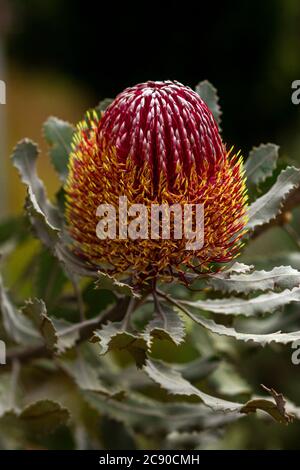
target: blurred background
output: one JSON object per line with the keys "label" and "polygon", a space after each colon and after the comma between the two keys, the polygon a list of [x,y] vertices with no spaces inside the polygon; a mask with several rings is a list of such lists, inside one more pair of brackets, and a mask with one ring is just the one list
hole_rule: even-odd
{"label": "blurred background", "polygon": [[[50,114],[75,123],[80,119],[87,108],[94,106],[104,97],[113,97],[126,87],[148,80],[177,80],[194,88],[200,80],[208,79],[218,90],[223,111],[222,125],[224,141],[242,151],[245,158],[253,145],[270,142],[280,145],[282,158],[291,163],[300,164],[300,107],[291,103],[291,83],[300,77],[300,0],[270,0],[228,1],[218,4],[198,1],[191,7],[185,1],[178,5],[172,2],[140,2],[139,6],[124,2],[120,5],[112,3],[101,10],[102,2],[84,2],[77,0],[0,0],[0,79],[6,82],[6,104],[0,106],[0,216],[21,213],[24,199],[23,187],[9,161],[12,149],[19,139],[28,137],[38,142],[42,150],[39,166],[39,173],[46,183],[50,196],[54,194],[59,184],[48,159],[41,131],[42,124]],[[284,428],[279,425],[260,424],[254,417],[233,425],[221,447],[260,448],[299,448],[297,433],[298,427]],[[256,363],[260,367],[258,375],[252,376],[253,358],[249,357],[242,367],[249,381],[259,387],[259,380],[269,375],[270,381],[300,405],[299,367],[292,366],[288,357],[276,356],[278,363],[274,366],[274,354],[262,351],[256,354]],[[245,261],[260,254],[267,255],[295,249],[295,243],[279,228],[257,240],[244,255]],[[298,231],[299,217],[296,212],[294,227]]]}
{"label": "blurred background", "polygon": [[[7,83],[7,104],[1,107],[1,189],[2,211],[19,211],[22,204],[23,194],[19,195],[20,187],[8,162],[8,156],[18,139],[27,136],[38,141],[44,150],[40,128],[46,117],[52,114],[72,122],[78,121],[86,109],[106,97],[113,97],[126,87],[149,79],[154,80],[174,79],[193,87],[201,80],[208,79],[217,87],[223,110],[223,133],[225,141],[241,149],[245,157],[251,147],[262,142],[272,141],[280,145],[283,152],[293,159],[298,159],[300,140],[300,107],[291,104],[291,81],[300,78],[300,5],[298,0],[275,0],[227,1],[217,6],[212,2],[195,2],[190,6],[186,3],[176,6],[168,2],[140,2],[139,7],[126,1],[117,6],[111,1],[111,7],[83,2],[79,0],[0,0],[0,78]],[[56,182],[45,155],[39,168],[48,183],[49,190],[54,192]],[[10,176],[5,185],[4,173]]]}

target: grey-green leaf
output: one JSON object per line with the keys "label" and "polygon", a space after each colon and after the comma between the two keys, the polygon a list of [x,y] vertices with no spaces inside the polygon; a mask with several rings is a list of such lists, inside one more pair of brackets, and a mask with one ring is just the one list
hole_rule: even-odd
{"label": "grey-green leaf", "polygon": [[244,404],[229,401],[208,395],[195,387],[181,376],[181,374],[174,370],[171,366],[160,361],[147,359],[146,364],[143,369],[152,380],[171,394],[175,395],[194,396],[198,397],[204,404],[215,411],[249,413],[260,409],[271,415],[277,421],[286,423],[291,421],[292,417],[286,412],[285,407],[271,401],[265,399],[255,400],[251,400]]}
{"label": "grey-green leaf", "polygon": [[280,173],[276,182],[268,192],[251,204],[248,210],[248,216],[249,218],[247,226],[248,230],[253,230],[260,226],[269,222],[279,214],[280,214],[282,205],[289,193],[300,185],[300,169],[293,167],[288,167]]}
{"label": "grey-green leaf", "polygon": [[62,425],[67,424],[68,420],[70,416],[69,411],[57,402],[50,400],[40,400],[25,407],[20,414],[19,418],[22,424],[26,425],[26,429],[30,429],[31,432],[38,433],[47,434],[53,432],[57,428]]}
{"label": "grey-green leaf", "polygon": [[114,100],[111,98],[106,98],[99,102],[100,103],[96,106],[95,110],[100,113],[100,116]]}
{"label": "grey-green leaf", "polygon": [[17,343],[26,345],[39,344],[41,341],[41,337],[37,330],[34,328],[32,323],[28,319],[24,317],[18,309],[13,303],[10,299],[8,294],[3,284],[2,279],[0,275],[0,311],[1,311],[4,328],[8,336]]}
{"label": "grey-green leaf", "polygon": [[279,146],[271,143],[266,144],[262,144],[258,147],[254,147],[250,152],[247,160],[245,164],[245,170],[248,184],[256,185],[265,181],[269,177],[271,176],[276,167],[279,153]]}
{"label": "grey-green leaf", "polygon": [[79,349],[76,351],[71,351],[66,354],[58,359],[57,358],[57,362],[62,369],[72,378],[80,389],[84,390],[88,390],[97,392],[109,397],[121,398],[124,394],[120,391],[109,390],[102,382],[99,377],[96,368],[89,363],[82,353],[83,352]]}
{"label": "grey-green leaf", "polygon": [[101,290],[114,290],[114,291],[119,293],[120,294],[126,295],[138,298],[140,297],[140,295],[134,291],[134,289],[128,284],[121,282],[109,275],[109,274],[98,271],[97,275],[97,279],[95,283],[95,288]]}
{"label": "grey-green leaf", "polygon": [[248,317],[267,312],[272,312],[277,309],[292,302],[300,302],[300,287],[296,287],[291,290],[286,289],[282,292],[272,292],[260,295],[256,297],[248,299],[244,299],[237,297],[218,299],[212,299],[192,301],[181,301],[182,304],[187,305],[193,308],[226,315],[242,315]]}
{"label": "grey-green leaf", "polygon": [[287,333],[283,333],[279,331],[272,333],[265,334],[261,334],[238,332],[235,328],[226,326],[222,324],[217,324],[214,320],[208,319],[203,316],[199,314],[195,314],[185,309],[185,313],[193,320],[204,328],[213,333],[223,336],[230,337],[236,339],[240,341],[247,342],[251,341],[256,344],[264,346],[273,342],[281,344],[289,344],[294,342],[300,340],[300,331],[296,331]]}
{"label": "grey-green leaf", "polygon": [[111,350],[127,350],[134,358],[139,368],[144,364],[146,357],[147,345],[146,341],[142,336],[136,335],[125,330],[122,322],[109,322],[103,326],[101,330],[96,330],[91,340],[93,342],[100,342],[101,354],[105,354]]}
{"label": "grey-green leaf", "polygon": [[153,338],[155,337],[159,339],[166,339],[173,342],[177,346],[183,342],[185,335],[185,327],[183,321],[174,309],[166,305],[161,305],[159,312],[155,311],[154,313],[154,317],[147,325],[143,333],[143,336],[147,343],[149,349],[151,349]]}
{"label": "grey-green leaf", "polygon": [[17,412],[18,408],[15,398],[15,385],[12,374],[7,372],[8,373],[1,373],[0,378],[0,417],[2,417],[5,413],[10,412]]}
{"label": "grey-green leaf", "polygon": [[300,272],[289,266],[274,267],[271,271],[255,271],[251,273],[239,274],[230,274],[226,277],[224,277],[224,273],[214,275],[209,280],[207,284],[217,290],[225,292],[249,293],[252,291],[262,291],[278,289],[291,289],[300,285]]}
{"label": "grey-green leaf", "polygon": [[54,318],[50,318],[47,314],[46,306],[42,299],[34,299],[33,300],[27,301],[22,310],[23,314],[32,321],[36,328],[40,331],[48,349],[57,353],[61,353],[70,348],[73,347],[79,338],[78,330],[70,323],[62,319]]}
{"label": "grey-green leaf", "polygon": [[198,83],[195,89],[196,93],[201,97],[211,111],[218,125],[220,125],[222,112],[219,103],[219,98],[216,89],[209,81],[205,80]]}
{"label": "grey-green leaf", "polygon": [[72,150],[71,145],[75,129],[71,124],[55,117],[49,117],[43,126],[43,130],[45,138],[50,147],[50,155],[51,161],[62,182],[65,182],[68,175],[68,168],[69,156]]}
{"label": "grey-green leaf", "polygon": [[27,186],[30,200],[35,211],[43,217],[46,217],[48,223],[53,230],[60,230],[62,223],[58,210],[48,201],[43,183],[38,176],[36,170],[36,163],[38,155],[38,146],[28,139],[25,139],[18,143],[14,150],[12,157],[13,164],[19,171],[23,183]]}

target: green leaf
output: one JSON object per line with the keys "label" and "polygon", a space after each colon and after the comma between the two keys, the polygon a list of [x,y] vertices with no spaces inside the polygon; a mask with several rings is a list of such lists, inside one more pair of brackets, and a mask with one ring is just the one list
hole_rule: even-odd
{"label": "green leaf", "polygon": [[222,112],[219,103],[219,98],[216,89],[209,81],[205,80],[198,83],[195,89],[196,93],[201,97],[211,111],[218,125],[220,125]]}
{"label": "green leaf", "polygon": [[97,275],[97,279],[95,282],[95,288],[101,290],[113,290],[118,293],[121,294],[134,297],[139,298],[140,296],[131,286],[125,283],[119,281],[113,277],[108,274],[98,271]]}
{"label": "green leaf", "polygon": [[99,413],[107,415],[130,426],[139,432],[143,434],[156,436],[160,430],[173,432],[177,429],[188,430],[198,430],[219,427],[242,417],[237,413],[232,413],[229,415],[212,411],[200,403],[195,404],[179,402],[167,403],[151,399],[140,394],[132,393],[122,401],[113,400],[109,400],[109,407],[107,400],[102,396],[93,392],[85,392],[84,397],[91,407]]}
{"label": "green leaf", "polygon": [[55,345],[56,350],[59,354],[71,348],[76,344],[80,337],[78,327],[77,329],[77,324],[70,323],[64,319],[56,318],[52,318],[52,321],[56,331],[57,331],[57,342]]}
{"label": "green leaf", "polygon": [[58,261],[49,250],[43,250],[39,255],[37,261],[37,268],[35,274],[35,278],[36,294],[38,298],[43,298],[49,310],[51,306],[56,305],[65,285],[68,280]]}
{"label": "green leaf", "polygon": [[276,420],[283,423],[287,423],[292,420],[292,416],[286,412],[283,401],[274,403],[268,400],[263,399],[259,400],[250,400],[244,405],[240,403],[232,402],[211,396],[201,391],[186,380],[176,371],[166,364],[161,361],[147,359],[146,364],[143,369],[152,380],[172,395],[195,396],[199,398],[207,406],[215,411],[248,413],[253,412],[259,409],[269,414]]}
{"label": "green leaf", "polygon": [[232,396],[244,394],[249,394],[251,391],[249,385],[238,373],[234,366],[227,361],[223,360],[216,369],[209,377],[208,382],[213,385],[214,390],[219,394],[228,396]]}
{"label": "green leaf", "polygon": [[280,253],[274,254],[267,257],[262,255],[252,256],[251,259],[253,259],[254,263],[257,268],[262,269],[269,268],[275,266],[288,265],[293,266],[291,267],[300,271],[300,252],[294,251],[280,251]]}
{"label": "green leaf", "polygon": [[207,406],[216,411],[239,411],[239,404],[213,397],[202,392],[185,379],[183,378],[181,374],[170,366],[161,361],[151,359],[147,359],[143,370],[154,382],[158,384],[172,395],[197,396]]}
{"label": "green leaf", "polygon": [[244,299],[237,297],[218,299],[196,300],[198,301],[181,301],[182,304],[187,305],[193,308],[226,315],[242,315],[248,317],[267,312],[272,312],[277,309],[292,302],[300,302],[300,287],[296,287],[291,290],[287,289],[280,293],[272,292],[248,299]]}
{"label": "green leaf", "polygon": [[226,278],[223,273],[212,276],[208,283],[209,286],[217,290],[225,292],[233,292],[244,293],[246,294],[252,291],[262,291],[278,289],[291,289],[294,287],[299,286],[300,282],[300,272],[289,266],[274,267],[271,271],[255,271],[251,273],[241,274],[230,274]]}
{"label": "green leaf", "polygon": [[252,265],[248,265],[243,263],[235,262],[230,267],[223,271],[222,270],[222,274],[226,276],[226,275],[234,273],[239,274],[248,273],[246,272],[253,271],[251,270],[255,267]]}
{"label": "green leaf", "polygon": [[74,126],[69,123],[55,117],[49,117],[43,126],[43,131],[45,139],[50,146],[50,155],[51,161],[62,182],[65,182],[68,175],[68,168],[69,156],[72,150],[71,145],[75,129]]}
{"label": "green leaf", "polygon": [[[63,224],[61,215],[57,207],[53,206],[47,198],[45,189],[43,183],[39,178],[36,171],[36,163],[38,155],[38,146],[26,138],[18,144],[14,150],[12,157],[14,165],[19,171],[23,183],[27,186],[28,192],[28,197],[26,203],[26,209],[32,224],[38,236],[41,240],[54,254],[63,264],[69,276],[72,277],[74,270],[73,265],[69,266],[75,255],[69,254],[70,262],[66,255],[68,250],[61,238],[60,234]],[[78,261],[78,265],[81,266],[82,262]],[[76,265],[75,260],[72,264]]]}
{"label": "green leaf", "polygon": [[27,301],[21,312],[30,319],[35,326],[41,333],[46,345],[48,349],[57,353],[61,353],[70,348],[73,347],[79,338],[79,332],[73,325],[62,319],[52,318],[48,317],[45,303],[39,299],[32,299],[34,300]]}
{"label": "green leaf", "polygon": [[70,415],[67,409],[63,407],[58,403],[54,401],[50,400],[40,400],[25,407],[19,415],[20,422],[25,425],[27,429],[34,433],[38,433],[47,434],[53,432],[57,428],[62,425],[67,424]]}
{"label": "green leaf", "polygon": [[100,342],[100,354],[103,355],[112,350],[127,350],[134,358],[138,367],[142,367],[146,359],[147,345],[146,340],[142,337],[126,331],[122,322],[109,322],[103,326],[101,330],[96,330],[91,340],[93,342]]}
{"label": "green leaf", "polygon": [[28,139],[25,139],[18,143],[13,152],[12,159],[14,165],[19,171],[23,183],[27,186],[30,200],[34,210],[44,218],[46,218],[48,223],[52,229],[59,230],[62,225],[58,210],[48,201],[43,183],[39,178],[36,171],[36,163],[38,155],[38,146]]}
{"label": "green leaf", "polygon": [[47,346],[50,350],[54,349],[57,342],[57,333],[55,329],[51,319],[47,315],[46,307],[44,302],[40,299],[28,300],[23,308],[22,307],[22,312],[33,324],[41,333],[44,339]]}
{"label": "green leaf", "polygon": [[185,313],[194,321],[210,332],[223,336],[230,337],[236,339],[240,341],[247,342],[251,341],[256,344],[264,346],[273,342],[281,344],[289,344],[295,341],[300,340],[300,331],[296,331],[287,333],[283,333],[280,331],[272,333],[264,334],[245,333],[236,331],[236,329],[232,327],[228,327],[222,324],[218,324],[214,321],[206,318],[199,314],[194,314],[186,309],[184,309]]}
{"label": "green leaf", "polygon": [[178,314],[174,310],[174,309],[166,305],[164,306],[159,306],[159,311],[155,310],[154,314],[154,318],[148,323],[142,335],[146,342],[149,350],[151,350],[153,338],[164,339],[168,340],[172,342],[177,346],[183,342],[185,335],[185,329],[184,324],[182,320]]}
{"label": "green leaf", "polygon": [[248,184],[256,185],[265,181],[269,177],[271,176],[276,167],[278,158],[279,150],[279,146],[271,143],[266,144],[262,144],[258,147],[255,147],[250,151],[249,156],[244,166],[246,174]]}
{"label": "green leaf", "polygon": [[2,373],[0,376],[0,418],[2,419],[9,416],[15,421],[15,428],[17,428],[25,426],[26,430],[42,433],[48,433],[54,431],[60,424],[66,424],[69,417],[69,412],[59,404],[56,402],[48,400],[41,400],[30,404],[24,407],[19,405],[17,402],[17,395],[16,382],[13,373]]}
{"label": "green leaf", "polygon": [[28,345],[39,344],[41,339],[40,335],[34,328],[32,324],[28,319],[23,316],[10,299],[4,287],[3,282],[0,275],[0,307],[4,328],[8,336],[17,343]]}
{"label": "green leaf", "polygon": [[63,218],[57,207],[53,206],[47,198],[45,189],[43,183],[38,177],[36,171],[36,162],[38,155],[37,145],[26,138],[18,144],[13,153],[12,159],[15,166],[19,171],[23,183],[27,186],[28,192],[28,197],[26,203],[26,209],[32,225],[37,235],[44,244],[58,259],[62,264],[66,273],[72,281],[75,275],[95,277],[97,271],[94,267],[89,265],[71,252],[67,246],[70,240],[65,240],[62,234],[63,222]]}
{"label": "green leaf", "polygon": [[252,230],[273,220],[277,215],[281,213],[281,207],[290,192],[299,186],[300,182],[300,169],[293,167],[288,167],[280,173],[276,182],[267,193],[259,198],[249,206],[248,213],[249,220],[247,226],[248,230]]}
{"label": "green leaf", "polygon": [[22,180],[28,189],[28,197],[26,201],[26,210],[32,225],[37,235],[47,248],[49,248],[61,263],[67,275],[74,284],[76,275],[96,277],[97,269],[72,253],[67,246],[71,240],[62,232],[63,224],[63,218],[58,209],[48,201],[43,183],[38,177],[36,171],[36,162],[38,154],[37,145],[27,139],[25,139],[18,144],[13,153],[12,159],[21,176]]}
{"label": "green leaf", "polygon": [[181,374],[186,380],[193,381],[198,381],[202,380],[217,370],[220,364],[220,359],[216,356],[210,356],[198,358],[190,362],[182,364],[173,364],[174,369],[181,373]]}
{"label": "green leaf", "polygon": [[0,418],[8,412],[13,411],[17,412],[18,408],[15,399],[15,382],[11,373],[1,373],[0,378]]}
{"label": "green leaf", "polygon": [[[190,381],[196,382],[205,379],[217,369],[220,363],[220,359],[216,356],[210,355],[211,356],[196,359],[187,363],[173,363],[174,369],[181,373],[184,378]],[[149,379],[136,368],[135,365],[131,365],[122,370],[122,373],[118,376],[121,383],[126,387],[133,389],[140,389],[149,386]]]}
{"label": "green leaf", "polygon": [[275,403],[269,401],[263,398],[253,399],[248,402],[242,407],[241,412],[249,414],[257,409],[262,409],[271,415],[273,418],[275,420],[282,423],[287,424],[293,421],[294,415],[286,411],[286,401],[282,393],[277,393],[274,389],[270,389],[262,384],[262,388],[270,394],[274,399]]}
{"label": "green leaf", "polygon": [[101,115],[114,100],[111,98],[106,98],[99,102],[100,103],[96,106],[95,110]]}
{"label": "green leaf", "polygon": [[88,362],[81,349],[69,352],[55,361],[59,364],[59,365],[75,382],[78,387],[83,390],[88,390],[97,392],[109,397],[113,397],[119,399],[123,397],[124,393],[121,391],[110,390],[102,383],[98,375],[96,368]]}

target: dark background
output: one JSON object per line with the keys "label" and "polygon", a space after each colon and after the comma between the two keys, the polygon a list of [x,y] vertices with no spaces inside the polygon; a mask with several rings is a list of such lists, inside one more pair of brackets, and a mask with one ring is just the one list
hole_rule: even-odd
{"label": "dark background", "polygon": [[291,104],[291,82],[300,77],[300,3],[296,0],[262,0],[217,2],[201,1],[192,3],[184,2],[140,2],[136,4],[129,2],[87,2],[76,0],[10,0],[13,16],[8,39],[8,57],[29,69],[54,69],[87,87],[96,101],[107,96],[114,96],[127,86],[148,80],[174,79],[194,87],[198,81],[207,78],[218,88],[224,113],[223,126],[225,140],[245,150],[262,141],[271,140],[289,141],[287,135],[299,119],[299,110]]}

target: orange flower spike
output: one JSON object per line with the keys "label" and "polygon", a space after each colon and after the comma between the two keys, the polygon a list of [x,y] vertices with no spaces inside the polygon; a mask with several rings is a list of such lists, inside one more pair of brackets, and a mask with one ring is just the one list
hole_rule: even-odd
{"label": "orange flower spike", "polygon": [[[113,275],[131,277],[134,284],[140,286],[158,277],[170,280],[170,273],[182,279],[188,269],[199,272],[210,272],[218,270],[237,255],[241,247],[241,238],[245,231],[247,200],[246,189],[241,157],[227,152],[221,139],[217,125],[211,112],[201,98],[192,90],[177,82],[149,82],[127,89],[119,94],[100,119],[96,113],[86,115],[86,119],[78,125],[72,148],[69,165],[69,174],[65,189],[67,196],[66,215],[69,232],[74,242],[73,249],[87,260]],[[150,227],[151,204],[204,204],[204,243],[201,249],[194,251],[186,250],[186,238],[156,239],[109,239],[101,240],[97,237],[96,228],[99,218],[95,215],[99,204],[112,204],[117,210],[120,196],[127,196],[128,205],[145,203],[148,209]]]}

